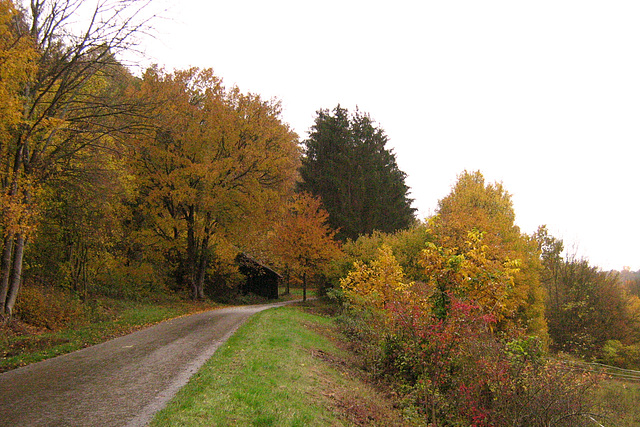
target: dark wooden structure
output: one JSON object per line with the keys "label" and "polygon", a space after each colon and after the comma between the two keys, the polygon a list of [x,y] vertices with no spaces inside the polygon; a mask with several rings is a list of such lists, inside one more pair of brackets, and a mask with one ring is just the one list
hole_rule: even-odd
{"label": "dark wooden structure", "polygon": [[270,299],[278,299],[279,284],[282,278],[282,276],[267,266],[263,264],[244,253],[240,253],[235,259],[239,266],[239,271],[247,278],[245,283],[241,288],[242,293],[252,293]]}

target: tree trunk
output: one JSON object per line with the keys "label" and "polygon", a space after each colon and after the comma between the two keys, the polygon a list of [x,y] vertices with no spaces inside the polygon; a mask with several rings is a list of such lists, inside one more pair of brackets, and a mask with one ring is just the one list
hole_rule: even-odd
{"label": "tree trunk", "polygon": [[205,279],[206,263],[207,265],[206,259],[202,259],[201,265],[198,269],[197,282],[196,281],[197,291],[197,299],[202,300],[204,300],[205,296],[204,291],[204,283]]}
{"label": "tree trunk", "polygon": [[303,274],[303,302],[306,302],[307,284],[307,275],[305,271]]}
{"label": "tree trunk", "polygon": [[435,399],[431,399],[431,414],[432,422],[431,424],[435,427],[439,426],[438,425],[437,417],[436,414],[436,410]]}
{"label": "tree trunk", "polygon": [[22,281],[22,272],[24,248],[26,244],[26,240],[23,233],[19,233],[16,238],[15,245],[15,252],[13,258],[13,263],[11,271],[11,276],[9,284],[9,288],[5,308],[5,313],[10,317],[12,313]]}
{"label": "tree trunk", "polygon": [[289,295],[290,293],[290,273],[289,268],[287,265],[285,268],[285,281],[286,288],[285,295]]}
{"label": "tree trunk", "polygon": [[191,294],[191,298],[195,301],[199,298],[197,266],[198,268],[198,251],[195,233],[195,216],[193,207],[189,207],[186,213],[187,231],[187,273]]}
{"label": "tree trunk", "polygon": [[89,249],[85,246],[83,254],[83,257],[81,265],[81,299],[83,302],[87,302],[88,292],[88,281],[87,270],[89,255]]}
{"label": "tree trunk", "polygon": [[199,259],[197,273],[197,298],[202,300],[205,298],[204,291],[204,284],[206,275],[206,271],[208,262],[208,237],[204,237],[201,246],[199,255]]}
{"label": "tree trunk", "polygon": [[195,301],[198,299],[198,286],[196,274],[196,270],[195,261],[192,256],[188,255],[187,264],[188,262],[187,270],[187,274],[189,286],[190,287],[191,299]]}
{"label": "tree trunk", "polygon": [[0,267],[0,318],[4,317],[7,298],[9,287],[9,282],[11,271],[11,261],[13,253],[14,239],[14,233],[8,233],[4,240],[2,256]]}

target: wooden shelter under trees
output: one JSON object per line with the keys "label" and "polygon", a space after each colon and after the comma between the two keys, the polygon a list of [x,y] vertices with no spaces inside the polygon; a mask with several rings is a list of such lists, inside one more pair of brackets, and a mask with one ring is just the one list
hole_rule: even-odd
{"label": "wooden shelter under trees", "polygon": [[252,293],[270,299],[278,299],[278,294],[279,284],[282,277],[280,274],[246,254],[241,252],[235,259],[239,266],[239,271],[246,276],[246,281],[241,287],[242,293]]}

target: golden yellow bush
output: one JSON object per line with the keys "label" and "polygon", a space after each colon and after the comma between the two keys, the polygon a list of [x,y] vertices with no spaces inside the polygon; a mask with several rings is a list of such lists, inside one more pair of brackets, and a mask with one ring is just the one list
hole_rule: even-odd
{"label": "golden yellow bush", "polygon": [[29,286],[22,289],[21,294],[16,306],[16,311],[18,318],[24,322],[37,327],[41,327],[53,330],[59,329],[72,322],[85,320],[86,316],[86,312],[84,306],[81,301],[66,291],[58,289],[50,289],[34,286]]}
{"label": "golden yellow bush", "polygon": [[394,256],[390,247],[385,244],[378,251],[378,257],[369,264],[357,260],[354,264],[354,269],[344,278],[340,282],[345,295],[353,302],[374,308],[383,309],[389,302],[400,302],[407,298],[413,283],[407,281],[400,265]]}

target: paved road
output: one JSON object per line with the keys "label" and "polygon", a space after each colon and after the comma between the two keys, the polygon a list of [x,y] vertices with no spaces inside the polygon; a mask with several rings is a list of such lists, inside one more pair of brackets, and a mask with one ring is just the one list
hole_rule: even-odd
{"label": "paved road", "polygon": [[220,309],[171,320],[108,342],[11,371],[0,375],[0,426],[145,426],[157,410],[161,409],[216,350],[228,338],[253,314],[268,308],[285,304],[276,304]]}

